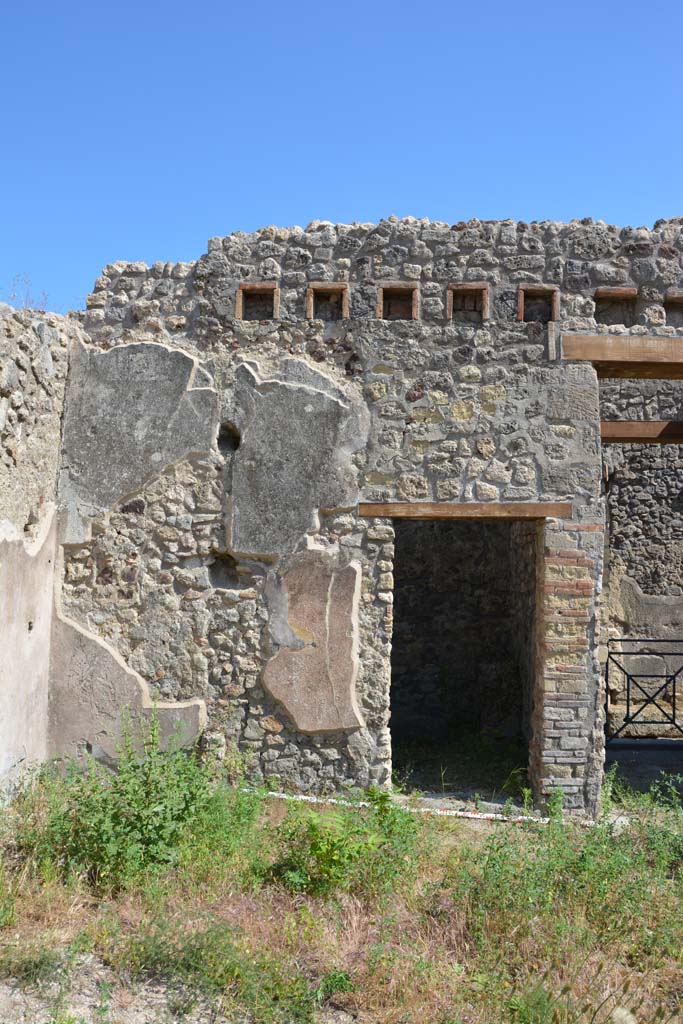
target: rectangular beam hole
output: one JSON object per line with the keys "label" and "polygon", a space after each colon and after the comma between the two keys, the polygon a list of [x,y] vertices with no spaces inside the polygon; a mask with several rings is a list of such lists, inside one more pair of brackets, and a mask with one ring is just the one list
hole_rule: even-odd
{"label": "rectangular beam hole", "polygon": [[636,321],[636,309],[637,295],[634,289],[605,288],[597,290],[595,294],[595,321],[607,325],[622,325],[626,327],[632,327]]}
{"label": "rectangular beam hole", "polygon": [[480,287],[479,289],[459,289],[453,291],[453,297],[452,320],[456,322],[479,323],[483,321],[484,293]]}
{"label": "rectangular beam hole", "polygon": [[415,318],[414,301],[414,289],[382,287],[381,318],[387,320],[411,320]]}
{"label": "rectangular beam hole", "polygon": [[537,322],[545,324],[558,319],[559,292],[555,289],[548,287],[540,288],[524,287],[519,290],[519,298],[518,319],[527,322]]}
{"label": "rectangular beam hole", "polygon": [[327,291],[320,289],[316,289],[313,294],[313,318],[328,322],[343,319],[343,294],[341,290]]}
{"label": "rectangular beam hole", "polygon": [[679,298],[666,298],[664,305],[666,316],[666,325],[678,328],[683,328],[683,297]]}
{"label": "rectangular beam hole", "polygon": [[267,290],[250,289],[243,291],[243,304],[242,319],[246,320],[255,321],[273,319],[275,316],[274,303],[275,305],[275,294],[273,289]]}

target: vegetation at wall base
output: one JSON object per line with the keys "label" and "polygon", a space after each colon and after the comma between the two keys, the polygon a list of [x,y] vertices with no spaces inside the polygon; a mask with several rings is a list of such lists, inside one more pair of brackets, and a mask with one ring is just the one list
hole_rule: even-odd
{"label": "vegetation at wall base", "polygon": [[646,1024],[683,1019],[683,813],[679,779],[664,778],[645,796],[629,793],[613,775],[608,780],[604,819],[592,828],[564,819],[556,802],[549,825],[470,822],[414,815],[377,791],[364,796],[370,807],[332,805],[316,808],[267,799],[265,792],[248,792],[192,751],[162,750],[157,727],[152,723],[140,751],[128,736],[115,774],[92,762],[43,769],[3,812],[0,878],[0,975],[30,992],[46,992],[54,1002],[53,1020],[69,1020],[69,993],[88,962],[101,972],[109,1006],[126,986],[140,994],[149,983],[166,986],[169,1012],[180,1020],[198,1006],[255,1024],[314,1023],[324,1011],[336,1008],[361,1021],[393,1024],[428,1021],[437,1024]]}

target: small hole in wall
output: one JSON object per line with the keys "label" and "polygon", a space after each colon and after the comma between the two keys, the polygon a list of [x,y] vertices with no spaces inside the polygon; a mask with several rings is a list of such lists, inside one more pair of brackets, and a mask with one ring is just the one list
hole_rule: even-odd
{"label": "small hole in wall", "polygon": [[636,299],[629,297],[613,296],[606,295],[595,295],[595,322],[610,325],[622,325],[628,327],[634,326],[636,319]]}
{"label": "small hole in wall", "polygon": [[343,297],[342,292],[338,290],[332,291],[317,290],[314,294],[314,319],[319,319],[327,322],[334,321],[341,319],[343,315],[342,307]]}
{"label": "small hole in wall", "polygon": [[237,570],[238,564],[235,558],[226,552],[216,552],[214,555],[214,561],[209,567],[209,577],[212,586],[217,589],[233,589],[240,586],[240,578]]}
{"label": "small hole in wall", "polygon": [[242,319],[247,320],[258,320],[273,319],[275,315],[275,308],[274,303],[275,295],[274,290],[254,290],[245,290],[243,294],[243,314]]}
{"label": "small hole in wall", "polygon": [[28,632],[32,632],[34,627],[34,622],[31,620],[29,620],[27,626],[28,624]]}
{"label": "small hole in wall", "polygon": [[678,328],[683,328],[683,299],[670,299],[665,301],[664,306],[666,314],[666,325]]}
{"label": "small hole in wall", "polygon": [[140,498],[134,498],[123,503],[120,507],[120,511],[127,514],[141,515],[145,512],[146,506],[145,500]]}
{"label": "small hole in wall", "polygon": [[413,290],[384,288],[382,294],[382,319],[389,320],[409,320],[413,319]]}
{"label": "small hole in wall", "polygon": [[531,323],[537,322],[543,324],[547,323],[553,320],[553,306],[552,293],[545,291],[535,291],[532,289],[524,289],[523,294],[523,318],[524,322]]}
{"label": "small hole in wall", "polygon": [[483,289],[460,289],[453,292],[453,310],[452,319],[457,322],[481,323],[483,319],[483,315],[484,293]]}
{"label": "small hole in wall", "polygon": [[234,424],[227,421],[220,425],[217,441],[218,448],[222,455],[226,456],[236,451],[239,446],[241,438],[240,432]]}

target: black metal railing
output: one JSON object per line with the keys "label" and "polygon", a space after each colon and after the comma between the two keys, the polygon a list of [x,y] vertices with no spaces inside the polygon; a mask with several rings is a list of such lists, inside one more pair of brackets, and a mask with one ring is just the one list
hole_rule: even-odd
{"label": "black metal railing", "polygon": [[[683,640],[668,640],[660,638],[611,638],[607,643],[608,651],[605,669],[606,695],[606,723],[609,723],[609,711],[610,675],[614,683],[614,673],[621,673],[622,677],[620,689],[625,685],[626,697],[626,714],[619,728],[607,734],[607,742],[615,739],[631,725],[644,726],[672,727],[683,736],[683,724],[677,719],[679,678],[683,672]],[[642,717],[650,709],[656,709],[661,717],[655,718]],[[651,659],[652,669],[648,668],[648,659]]]}

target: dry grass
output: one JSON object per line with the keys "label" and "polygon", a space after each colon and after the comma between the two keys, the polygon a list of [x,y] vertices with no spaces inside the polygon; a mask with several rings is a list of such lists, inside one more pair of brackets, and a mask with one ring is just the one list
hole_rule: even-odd
{"label": "dry grass", "polygon": [[[49,950],[90,952],[125,980],[167,973],[186,988],[204,985],[218,1004],[247,1009],[254,1021],[312,1021],[318,1004],[343,1008],[366,1024],[606,1024],[617,1005],[630,1007],[638,1023],[683,1019],[682,817],[680,808],[632,802],[630,812],[639,817],[632,829],[620,835],[605,825],[593,831],[554,823],[549,829],[436,820],[418,821],[416,837],[405,840],[412,869],[402,873],[380,859],[373,875],[364,875],[353,861],[348,874],[322,895],[301,891],[264,871],[264,860],[272,864],[282,852],[280,835],[292,812],[264,799],[257,818],[246,826],[242,845],[230,859],[184,859],[176,866],[153,871],[112,892],[98,891],[84,877],[64,876],[54,862],[18,857],[10,826],[5,833],[5,871],[14,911],[0,932],[0,964],[6,974],[17,973],[18,952]],[[232,956],[234,973],[212,975],[197,968],[197,959],[218,963]],[[22,980],[31,982],[31,969],[23,964]],[[348,822],[366,812],[348,810]],[[267,977],[266,996],[257,986]]]}

